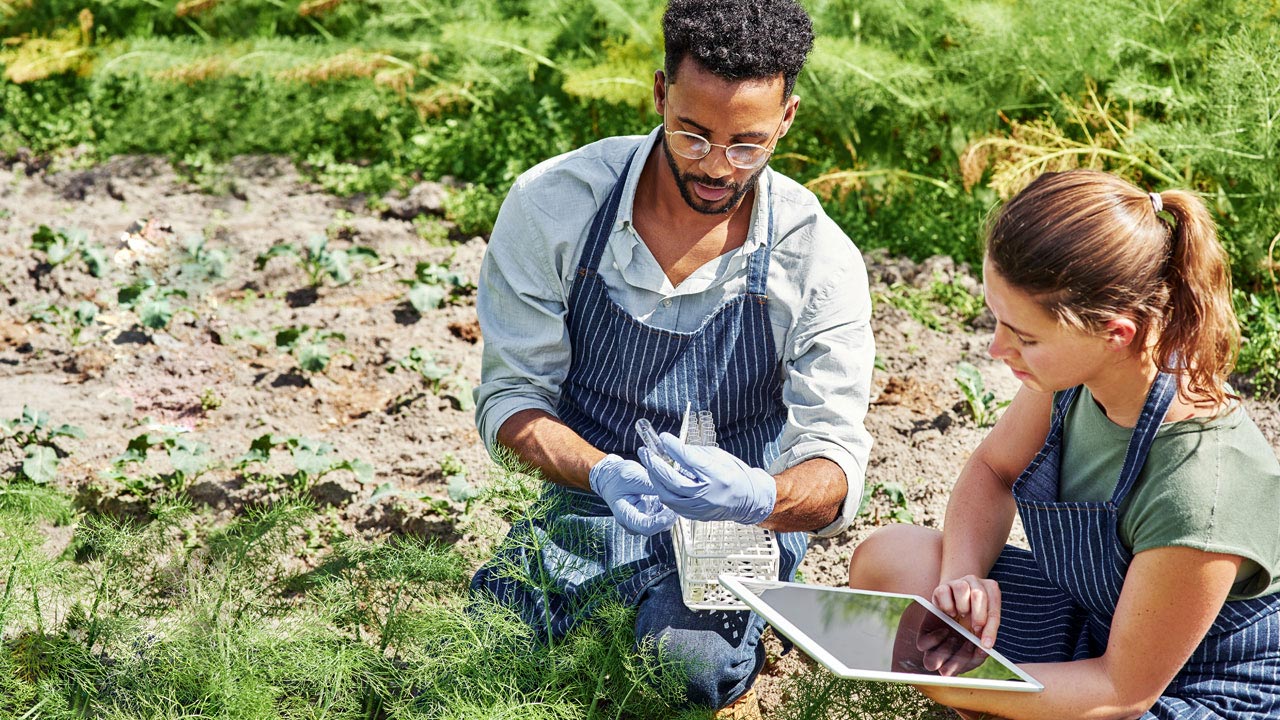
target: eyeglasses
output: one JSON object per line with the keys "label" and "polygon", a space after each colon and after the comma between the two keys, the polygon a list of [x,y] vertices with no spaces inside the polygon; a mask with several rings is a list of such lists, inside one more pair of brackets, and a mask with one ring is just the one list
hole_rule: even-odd
{"label": "eyeglasses", "polygon": [[[685,159],[700,160],[708,156],[713,148],[723,148],[728,162],[734,167],[746,170],[756,169],[765,163],[774,150],[757,144],[747,143],[739,143],[728,145],[712,143],[701,135],[684,131],[670,131],[663,128],[671,151]],[[781,129],[781,120],[774,133]]]}

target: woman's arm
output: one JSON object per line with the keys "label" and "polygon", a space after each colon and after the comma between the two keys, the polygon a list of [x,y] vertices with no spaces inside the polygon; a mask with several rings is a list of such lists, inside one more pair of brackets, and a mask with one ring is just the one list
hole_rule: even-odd
{"label": "woman's arm", "polygon": [[949,500],[944,520],[939,584],[931,599],[945,612],[967,623],[985,640],[993,642],[998,628],[999,592],[993,582],[984,580],[1007,541],[1016,509],[1010,488],[1025,467],[1032,461],[1047,437],[1051,422],[1053,394],[1036,392],[1023,387],[992,430],[974,452],[962,470]]}
{"label": "woman's arm", "polygon": [[958,708],[1016,720],[1032,720],[1138,718],[1152,706],[1202,640],[1222,608],[1242,559],[1238,556],[1210,553],[1187,547],[1163,547],[1140,552],[1130,565],[1117,607],[1106,652],[1099,658],[1063,663],[1024,665],[1026,671],[1046,686],[1044,692],[1033,695],[1004,692],[920,687],[935,701]]}

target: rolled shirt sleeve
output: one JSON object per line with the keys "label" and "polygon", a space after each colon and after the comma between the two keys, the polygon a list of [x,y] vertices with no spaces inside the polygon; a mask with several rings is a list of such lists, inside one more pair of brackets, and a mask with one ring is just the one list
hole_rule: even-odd
{"label": "rolled shirt sleeve", "polygon": [[779,443],[781,452],[768,470],[774,474],[819,456],[835,463],[843,470],[848,487],[845,500],[834,522],[814,533],[826,537],[840,533],[852,523],[860,506],[872,439],[864,424],[868,406],[875,347],[870,322],[871,304],[865,267],[860,254],[841,230],[823,216],[812,227],[815,237],[807,243],[814,251],[810,275],[815,282],[804,290],[803,306],[783,351],[784,386],[782,399],[789,412]]}
{"label": "rolled shirt sleeve", "polygon": [[565,323],[566,295],[561,278],[553,266],[538,224],[530,221],[523,188],[519,182],[511,189],[500,210],[478,278],[477,313],[484,341],[482,360],[482,384],[474,390],[477,428],[490,454],[495,452],[499,427],[517,411],[538,408],[554,415],[559,392],[571,363],[571,348]]}

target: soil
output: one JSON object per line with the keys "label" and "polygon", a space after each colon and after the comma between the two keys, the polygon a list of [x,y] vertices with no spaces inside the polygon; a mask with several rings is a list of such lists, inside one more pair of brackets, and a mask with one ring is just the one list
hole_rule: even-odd
{"label": "soil", "polygon": [[[490,473],[490,463],[462,397],[480,378],[480,336],[472,295],[419,315],[405,300],[406,281],[420,262],[441,263],[475,281],[486,239],[461,237],[440,215],[441,187],[426,182],[404,198],[334,197],[305,182],[289,162],[275,158],[238,158],[215,195],[193,186],[161,159],[127,156],[91,169],[30,168],[19,162],[0,169],[0,420],[18,418],[25,404],[47,412],[53,423],[79,426],[85,437],[58,443],[67,453],[57,479],[87,510],[120,514],[136,513],[136,502],[117,484],[99,476],[143,432],[179,433],[207,444],[227,467],[211,470],[189,487],[188,495],[215,516],[229,516],[273,493],[228,466],[266,433],[323,440],[334,447],[334,457],[370,461],[377,475],[367,484],[340,470],[310,488],[347,532],[369,535],[407,533],[453,543],[482,558],[488,537],[460,520],[465,505],[449,498],[448,483],[461,471],[477,485]],[[933,330],[886,302],[877,302],[874,321],[879,360],[867,424],[876,442],[866,479],[871,505],[850,531],[836,538],[814,539],[800,572],[808,583],[843,585],[852,548],[873,529],[905,510],[916,523],[938,528],[955,474],[986,431],[970,420],[954,378],[958,362],[974,363],[999,401],[1011,398],[1019,383],[984,354],[992,328],[990,315]],[[328,237],[333,249],[372,248],[378,259],[356,267],[354,283],[313,287],[297,261],[281,255],[256,268],[257,257],[282,242],[301,247],[315,237]],[[981,295],[970,270],[938,257],[921,264],[872,252],[867,255],[874,293],[896,284],[927,286],[936,276]],[[52,268],[30,246],[38,226],[81,229],[105,248],[111,269],[96,279],[78,257]],[[117,289],[144,275],[187,292],[169,299],[177,310],[165,330],[149,329],[117,302]],[[309,372],[271,340],[277,329],[304,326],[334,331],[332,360],[323,372]],[[807,664],[799,652],[772,661],[757,685],[766,714],[780,703],[779,679]],[[200,241],[229,260],[224,279],[182,267],[185,246]],[[416,372],[388,370],[417,347],[449,373],[439,394]],[[1247,409],[1280,453],[1280,407],[1250,397]],[[30,320],[45,304],[72,309],[83,300],[94,304],[98,315],[81,329],[70,315],[43,323]],[[402,492],[371,502],[374,489],[386,482]],[[0,453],[6,475],[21,460],[11,448]],[[905,504],[879,488],[903,490]],[[169,469],[153,457],[155,473]]]}

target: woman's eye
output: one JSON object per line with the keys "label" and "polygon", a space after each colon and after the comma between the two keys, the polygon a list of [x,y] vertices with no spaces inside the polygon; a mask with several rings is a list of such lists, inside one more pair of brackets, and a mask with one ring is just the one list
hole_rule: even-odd
{"label": "woman's eye", "polygon": [[1026,346],[1031,346],[1036,344],[1036,341],[1031,340],[1020,336],[1015,336],[1021,345]]}

